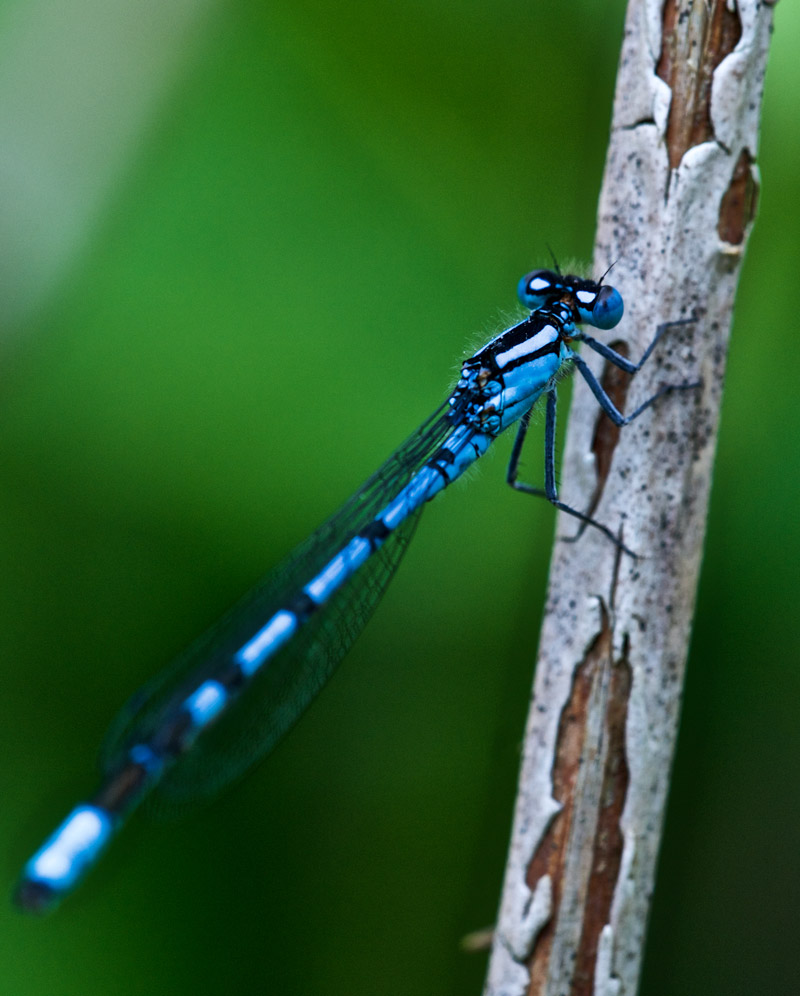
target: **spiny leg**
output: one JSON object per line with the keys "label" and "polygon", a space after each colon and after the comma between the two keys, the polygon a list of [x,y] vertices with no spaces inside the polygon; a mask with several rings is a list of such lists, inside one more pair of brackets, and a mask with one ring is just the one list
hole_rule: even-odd
{"label": "spiny leg", "polygon": [[660,397],[673,391],[694,389],[702,385],[701,381],[663,386],[629,415],[623,415],[603,388],[589,367],[579,355],[573,355],[573,361],[594,395],[600,406],[616,426],[622,427],[631,423]]}
{"label": "spiny leg", "polygon": [[[622,427],[631,423],[660,397],[673,391],[693,389],[702,386],[702,381],[672,385],[664,385],[633,412],[627,416],[622,414],[587,365],[579,356],[575,355],[573,359],[577,367],[589,386],[602,409],[616,426]],[[580,339],[607,360],[631,375],[639,371],[647,360],[663,334],[670,328],[691,324],[697,320],[697,314],[689,318],[663,323],[658,326],[655,335],[639,361],[635,364],[611,348],[587,335],[581,335]],[[571,541],[577,540],[582,534],[586,524],[582,524],[575,537],[570,537]]]}
{"label": "spiny leg", "polygon": [[556,387],[552,387],[547,393],[545,432],[545,489],[543,490],[518,480],[519,461],[525,438],[530,424],[531,409],[522,416],[513,447],[507,473],[507,482],[511,487],[524,493],[547,498],[555,507],[576,518],[584,524],[597,528],[617,547],[634,558],[635,556],[609,528],[560,500],[558,494],[555,477],[555,440],[557,397]]}
{"label": "spiny leg", "polygon": [[576,338],[588,346],[604,358],[629,374],[634,374],[642,368],[663,335],[669,329],[691,324],[697,321],[698,316],[693,314],[690,318],[677,320],[663,323],[657,327],[655,335],[638,362],[634,363],[613,349],[582,331]]}

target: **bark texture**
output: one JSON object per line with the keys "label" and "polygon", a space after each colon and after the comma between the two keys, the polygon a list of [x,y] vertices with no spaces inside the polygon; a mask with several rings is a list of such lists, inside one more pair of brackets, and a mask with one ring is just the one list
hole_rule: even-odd
{"label": "bark texture", "polygon": [[[616,530],[638,559],[622,556],[595,530],[587,530],[578,543],[556,541],[508,862],[485,996],[633,996],[637,991],[677,726],[705,529],[726,353],[737,280],[755,208],[759,181],[755,164],[763,80],[772,22],[772,5],[755,0],[727,4],[721,0],[631,0],[628,8],[596,239],[595,274],[615,263],[610,281],[623,293],[627,312],[611,343],[637,361],[661,323],[695,316],[697,321],[670,329],[635,378],[604,370],[588,349],[583,354],[622,409],[630,411],[665,384],[701,380],[701,388],[668,394],[623,431],[612,430],[584,383],[576,383],[563,464],[564,499]],[[560,516],[558,537],[575,535],[575,522]]]}

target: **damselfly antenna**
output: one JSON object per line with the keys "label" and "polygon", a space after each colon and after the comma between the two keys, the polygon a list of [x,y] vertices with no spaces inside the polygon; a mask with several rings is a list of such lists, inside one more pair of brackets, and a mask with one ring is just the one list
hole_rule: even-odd
{"label": "damselfly antenna", "polygon": [[546,246],[549,253],[553,262],[554,270],[560,277],[562,274],[557,258],[552,248],[549,243],[546,243]]}

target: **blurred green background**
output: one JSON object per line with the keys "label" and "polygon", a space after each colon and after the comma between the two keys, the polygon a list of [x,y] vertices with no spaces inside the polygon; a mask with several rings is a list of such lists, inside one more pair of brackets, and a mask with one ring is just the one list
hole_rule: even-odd
{"label": "blurred green background", "polygon": [[[0,514],[2,518],[0,852],[7,894],[23,861],[73,803],[95,787],[95,751],[121,702],[337,506],[446,394],[460,357],[511,307],[519,274],[557,254],[589,260],[624,12],[622,2],[370,3],[78,0],[70,5],[8,0],[0,9],[0,320]],[[173,825],[135,818],[94,875],[54,917],[34,922],[0,906],[0,992],[23,996],[105,993],[478,994],[486,956],[461,953],[458,939],[495,918],[553,526],[552,510],[503,486],[510,439],[503,439],[470,482],[432,505],[380,610],[320,701],[271,760],[210,808]],[[780,4],[764,102],[761,204],[738,299],[708,537],[680,741],[642,993],[795,993],[800,884],[799,645],[791,615],[800,600],[798,341],[795,293],[800,157],[798,7]]]}

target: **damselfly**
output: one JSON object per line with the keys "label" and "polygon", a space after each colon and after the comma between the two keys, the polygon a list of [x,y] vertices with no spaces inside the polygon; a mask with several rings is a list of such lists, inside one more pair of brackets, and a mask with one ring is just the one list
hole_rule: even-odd
{"label": "damselfly", "polygon": [[[554,506],[601,531],[621,548],[621,541],[604,525],[559,500],[555,478],[556,379],[570,365],[576,366],[605,412],[618,427],[630,423],[662,394],[684,384],[664,387],[625,417],[571,345],[580,341],[629,374],[639,370],[667,326],[661,326],[641,360],[636,364],[577,328],[580,322],[605,330],[615,327],[623,315],[623,298],[613,286],[539,269],[520,280],[519,298],[532,314],[495,337],[462,364],[461,376],[449,398],[322,527],[300,546],[189,650],[131,699],[112,726],[102,756],[105,778],[93,799],[77,806],[25,866],[15,897],[24,911],[44,912],[69,892],[97,859],[125,819],[154,788],[178,802],[208,795],[238,776],[276,745],[321,689],[368,620],[406,549],[424,504],[464,472],[507,426],[520,423],[508,471],[508,482],[518,489],[544,495]],[[516,480],[519,458],[533,405],[546,394],[545,489],[535,489]]]}

